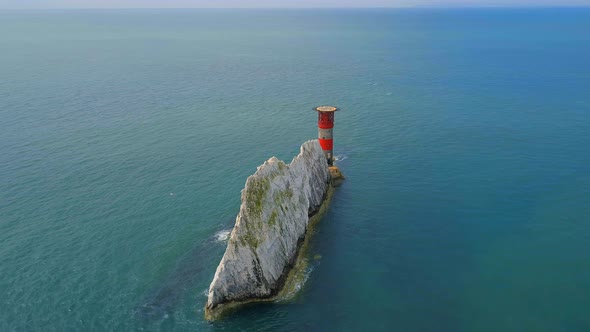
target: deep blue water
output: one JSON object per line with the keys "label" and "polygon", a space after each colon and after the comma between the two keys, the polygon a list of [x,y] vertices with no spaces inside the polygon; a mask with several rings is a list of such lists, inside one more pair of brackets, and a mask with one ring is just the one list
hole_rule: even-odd
{"label": "deep blue water", "polygon": [[[589,331],[590,323],[590,149],[590,9],[262,10],[0,11],[0,331],[162,330],[189,331],[237,330],[323,331]],[[204,295],[226,246],[216,235],[232,227],[246,177],[271,155],[290,161],[303,141],[317,136],[314,106],[333,103],[343,110],[336,115],[335,151],[347,180],[337,191],[330,209],[313,236],[310,255],[319,255],[299,295],[291,302],[249,306],[222,321],[210,324],[203,320]]]}

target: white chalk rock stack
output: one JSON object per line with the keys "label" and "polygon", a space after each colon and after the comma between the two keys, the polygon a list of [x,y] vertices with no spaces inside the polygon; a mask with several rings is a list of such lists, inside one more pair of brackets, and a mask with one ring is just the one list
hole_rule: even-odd
{"label": "white chalk rock stack", "polygon": [[245,187],[242,191],[240,210],[234,227],[229,239],[226,251],[217,269],[209,290],[206,310],[210,312],[223,304],[271,297],[279,291],[287,274],[295,261],[298,248],[305,235],[310,216],[317,212],[324,199],[328,189],[330,176],[325,156],[317,140],[311,140],[303,144],[298,155],[288,165],[273,156],[259,167],[256,172],[247,179]]}

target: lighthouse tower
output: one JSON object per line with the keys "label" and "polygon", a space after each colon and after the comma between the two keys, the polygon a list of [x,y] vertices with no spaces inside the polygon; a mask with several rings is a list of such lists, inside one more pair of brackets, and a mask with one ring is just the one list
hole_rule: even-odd
{"label": "lighthouse tower", "polygon": [[339,110],[337,107],[331,106],[320,106],[313,109],[318,112],[318,123],[319,135],[318,133],[319,142],[323,150],[327,160],[329,166],[333,166],[333,137],[334,117],[334,113]]}

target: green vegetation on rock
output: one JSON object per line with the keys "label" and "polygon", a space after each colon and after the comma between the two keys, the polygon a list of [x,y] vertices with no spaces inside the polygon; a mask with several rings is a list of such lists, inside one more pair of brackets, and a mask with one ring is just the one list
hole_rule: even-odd
{"label": "green vegetation on rock", "polygon": [[259,244],[259,240],[256,235],[254,235],[249,229],[248,231],[242,238],[242,245],[246,245],[247,244],[250,248],[255,249],[257,248]]}
{"label": "green vegetation on rock", "polygon": [[268,190],[270,189],[270,180],[266,178],[252,177],[248,186],[246,190],[246,205],[252,217],[256,217],[260,218],[262,216],[264,199]]}
{"label": "green vegetation on rock", "polygon": [[292,189],[289,188],[282,191],[275,193],[274,198],[274,202],[276,205],[280,205],[285,203],[287,201],[292,198],[294,194]]}
{"label": "green vegetation on rock", "polygon": [[278,218],[278,214],[276,210],[273,210],[269,219],[269,225],[272,226],[276,225],[277,220]]}

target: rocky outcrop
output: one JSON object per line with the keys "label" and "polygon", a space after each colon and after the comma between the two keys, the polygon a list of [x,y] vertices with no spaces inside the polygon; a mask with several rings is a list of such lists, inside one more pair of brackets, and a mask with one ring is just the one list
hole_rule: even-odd
{"label": "rocky outcrop", "polygon": [[313,140],[304,143],[301,147],[300,152],[288,165],[274,157],[268,160],[251,176],[247,179],[245,187],[242,192],[240,210],[225,253],[217,269],[213,280],[210,286],[206,308],[206,315],[211,319],[224,305],[252,300],[269,298],[277,294],[284,283],[287,274],[295,261],[300,244],[305,236],[310,216],[317,212],[323,201],[329,188],[330,176],[325,156],[317,140]]}

